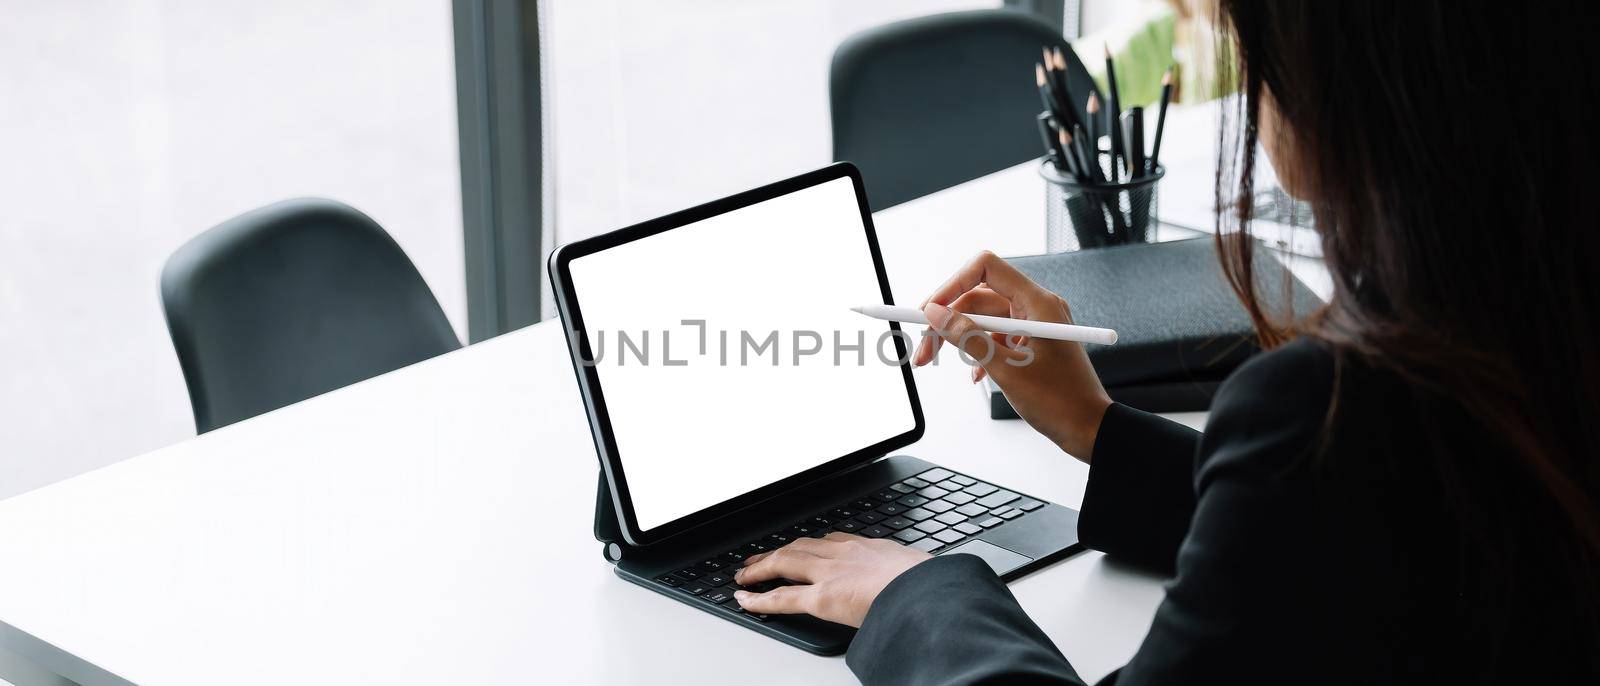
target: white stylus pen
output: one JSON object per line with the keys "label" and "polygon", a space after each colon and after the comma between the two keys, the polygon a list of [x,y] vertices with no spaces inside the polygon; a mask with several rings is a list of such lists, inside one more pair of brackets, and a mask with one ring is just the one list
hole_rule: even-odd
{"label": "white stylus pen", "polygon": [[[984,330],[997,333],[1025,335],[1038,338],[1110,345],[1117,341],[1117,332],[1111,329],[1049,322],[1045,322],[963,313]],[[883,305],[868,305],[850,308],[854,311],[875,319],[927,325],[928,320],[922,311],[914,307]]]}

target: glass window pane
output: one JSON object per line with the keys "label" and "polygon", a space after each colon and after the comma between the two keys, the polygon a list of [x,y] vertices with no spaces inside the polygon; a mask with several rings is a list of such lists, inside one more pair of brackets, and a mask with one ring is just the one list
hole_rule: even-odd
{"label": "glass window pane", "polygon": [[834,48],[852,33],[892,21],[945,11],[998,7],[997,0],[809,0],[802,2],[734,0],[680,0],[668,3],[627,0],[549,0],[545,3],[556,177],[556,242],[568,242],[825,165],[832,161],[827,78]]}
{"label": "glass window pane", "polygon": [[181,439],[194,433],[187,395],[159,307],[158,278],[165,257],[193,235],[246,210],[293,196],[323,196],[343,201],[371,215],[395,237],[427,279],[458,331],[465,327],[465,309],[450,0],[284,0],[8,2],[0,29],[0,151],[0,185],[6,198],[0,231],[0,415],[0,498]]}

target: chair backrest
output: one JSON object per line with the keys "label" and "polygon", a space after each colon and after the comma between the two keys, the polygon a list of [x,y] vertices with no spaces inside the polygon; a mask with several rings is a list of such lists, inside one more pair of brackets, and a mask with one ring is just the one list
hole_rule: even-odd
{"label": "chair backrest", "polygon": [[431,291],[399,246],[371,218],[339,202],[320,199],[296,199],[276,203],[226,221],[184,244],[168,260],[161,275],[161,291],[166,320],[187,383],[197,429],[201,433],[459,348],[461,344]]}
{"label": "chair backrest", "polygon": [[[1098,89],[1060,33],[1040,19],[1017,10],[980,10],[927,16],[885,25],[851,36],[835,51],[830,76],[833,159],[852,161],[862,170],[872,209],[882,209],[1044,155],[1035,118],[1044,108],[1035,83],[1034,65],[1041,61],[1041,47],[1061,47],[1066,56],[1070,89],[1083,100]],[[1081,117],[1084,102],[1075,102]]]}

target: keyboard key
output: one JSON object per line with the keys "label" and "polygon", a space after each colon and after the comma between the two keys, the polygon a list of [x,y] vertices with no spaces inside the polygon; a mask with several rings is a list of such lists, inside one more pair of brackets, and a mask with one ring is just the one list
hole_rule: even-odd
{"label": "keyboard key", "polygon": [[918,489],[917,494],[925,498],[932,499],[940,498],[948,494],[948,490],[935,486],[930,486],[919,490]]}
{"label": "keyboard key", "polygon": [[747,553],[741,550],[737,550],[723,554],[720,560],[731,565],[737,566],[745,561],[748,556],[754,553]]}
{"label": "keyboard key", "polygon": [[780,547],[785,544],[793,540],[791,536],[786,533],[776,533],[767,535],[763,542],[770,548]]}
{"label": "keyboard key", "polygon": [[1022,516],[1024,513],[1020,510],[1012,509],[997,515],[1004,519],[1009,520]]}
{"label": "keyboard key", "polygon": [[721,604],[733,600],[732,590],[723,588],[717,588],[705,592],[699,596],[710,602],[717,604]]}
{"label": "keyboard key", "polygon": [[952,528],[965,534],[969,535],[973,535],[982,531],[982,527],[969,522],[963,522],[954,525]]}
{"label": "keyboard key", "polygon": [[918,523],[914,528],[930,534],[941,530],[947,528],[947,525],[934,519],[930,519]]}
{"label": "keyboard key", "polygon": [[989,484],[980,482],[975,484],[967,486],[964,491],[978,497],[982,497],[990,494],[998,490],[998,488]]}
{"label": "keyboard key", "polygon": [[872,538],[880,538],[892,535],[894,531],[880,525],[874,525],[865,528],[860,531],[860,535]]}
{"label": "keyboard key", "polygon": [[737,611],[744,616],[759,622],[767,622],[770,618],[769,614],[751,613],[741,608]]}
{"label": "keyboard key", "polygon": [[979,522],[978,523],[980,527],[989,528],[1002,524],[1005,520],[998,517],[990,517]]}
{"label": "keyboard key", "polygon": [[989,508],[973,503],[968,503],[954,510],[970,517],[986,514]]}
{"label": "keyboard key", "polygon": [[929,502],[930,499],[919,494],[912,494],[901,497],[897,502],[907,507],[917,507],[925,503]]}
{"label": "keyboard key", "polygon": [[976,500],[976,496],[963,492],[954,492],[944,497],[944,499],[957,505],[964,505]]}
{"label": "keyboard key", "polygon": [[898,516],[884,520],[880,525],[893,530],[898,530],[913,526],[915,522],[907,518]]}
{"label": "keyboard key", "polygon": [[990,510],[990,514],[996,516],[1004,516],[1006,513],[1014,510],[1014,508],[1007,506],[1001,506]]}
{"label": "keyboard key", "polygon": [[885,489],[874,494],[873,497],[882,502],[890,502],[895,500],[904,494],[898,491]]}
{"label": "keyboard key", "polygon": [[911,508],[895,503],[890,503],[878,508],[876,512],[892,516],[900,514]]}
{"label": "keyboard key", "polygon": [[731,574],[725,574],[721,572],[717,572],[703,577],[700,581],[710,587],[717,587],[726,585],[732,582]]}
{"label": "keyboard key", "polygon": [[839,519],[848,519],[856,516],[859,512],[852,508],[840,507],[829,510],[829,516]]}
{"label": "keyboard key", "polygon": [[910,528],[895,533],[894,538],[906,543],[910,543],[918,540],[924,538],[926,534],[914,528]]}
{"label": "keyboard key", "polygon": [[882,503],[867,499],[862,499],[852,502],[852,504],[858,511],[867,511],[879,507]]}
{"label": "keyboard key", "polygon": [[951,477],[954,473],[942,468],[935,468],[918,475],[918,478],[925,480],[931,483],[942,481]]}
{"label": "keyboard key", "polygon": [[944,500],[938,500],[929,503],[923,506],[924,508],[937,513],[942,513],[954,509],[956,506]]}
{"label": "keyboard key", "polygon": [[901,483],[897,483],[890,486],[891,489],[902,494],[913,493],[916,489],[908,485]]}
{"label": "keyboard key", "polygon": [[788,530],[788,534],[795,538],[801,538],[813,536],[818,532],[818,527],[803,523],[792,527]]}
{"label": "keyboard key", "polygon": [[1030,512],[1044,506],[1044,503],[1030,498],[1024,498],[1021,500],[1011,505],[1025,511]]}
{"label": "keyboard key", "polygon": [[1001,490],[980,498],[977,502],[991,508],[1009,503],[1019,498],[1019,495],[1009,491]]}
{"label": "keyboard key", "polygon": [[834,524],[834,529],[842,532],[851,533],[857,532],[865,526],[859,522],[852,520],[844,520],[835,525]]}
{"label": "keyboard key", "polygon": [[694,568],[687,568],[674,573],[684,580],[693,580],[699,578],[703,573],[699,570]]}
{"label": "keyboard key", "polygon": [[946,512],[935,517],[935,520],[950,526],[965,522],[968,517],[956,512]]}
{"label": "keyboard key", "polygon": [[947,479],[947,480],[940,482],[935,485],[948,491],[959,491],[963,486],[963,484],[958,483],[952,479]]}
{"label": "keyboard key", "polygon": [[856,516],[856,519],[861,522],[868,524],[874,524],[888,518],[888,516],[874,512],[866,512]]}
{"label": "keyboard key", "polygon": [[726,563],[715,560],[707,560],[699,564],[699,569],[704,572],[714,572],[722,569],[726,567]]}
{"label": "keyboard key", "polygon": [[657,581],[664,584],[675,588],[682,585],[683,581],[677,577],[669,574],[657,578]]}
{"label": "keyboard key", "polygon": [[947,544],[952,544],[966,537],[965,535],[952,529],[947,529],[934,534],[933,537]]}
{"label": "keyboard key", "polygon": [[949,479],[963,486],[970,486],[976,483],[976,480],[966,476],[960,475],[955,475]]}
{"label": "keyboard key", "polygon": [[930,483],[919,478],[914,477],[904,480],[902,483],[917,489],[927,487]]}
{"label": "keyboard key", "polygon": [[743,553],[747,556],[750,556],[766,552],[773,548],[764,542],[751,542],[744,545],[739,551]]}
{"label": "keyboard key", "polygon": [[933,517],[935,513],[922,508],[913,508],[903,513],[904,517],[913,521],[918,522]]}
{"label": "keyboard key", "polygon": [[816,528],[823,529],[833,525],[836,521],[825,517],[817,516],[809,519],[807,522]]}
{"label": "keyboard key", "polygon": [[691,595],[700,595],[711,589],[712,587],[694,580],[693,582],[687,582],[678,588],[683,591]]}
{"label": "keyboard key", "polygon": [[907,547],[913,548],[931,553],[944,545],[942,542],[932,538],[926,538],[910,543]]}

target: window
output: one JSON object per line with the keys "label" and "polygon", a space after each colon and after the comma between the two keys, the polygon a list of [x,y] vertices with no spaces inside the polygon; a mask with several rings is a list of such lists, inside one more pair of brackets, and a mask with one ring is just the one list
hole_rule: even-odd
{"label": "window", "polygon": [[803,2],[732,0],[680,0],[673,2],[631,2],[627,0],[546,0],[545,10],[555,170],[556,243],[569,242],[819,167],[831,162],[828,73],[834,47],[855,32],[892,21],[945,11],[999,7],[998,0],[810,0]]}
{"label": "window", "polygon": [[281,199],[312,194],[341,200],[369,214],[394,236],[422,272],[459,332],[466,323],[450,3],[446,0],[369,0],[362,2],[295,2],[126,0],[109,3],[49,2],[9,3],[0,30],[0,91],[6,94],[0,113],[0,175],[7,203],[0,220],[0,361],[0,498],[193,436],[186,388],[164,325],[157,279],[166,256],[190,237],[236,214]]}

